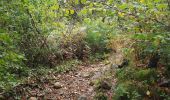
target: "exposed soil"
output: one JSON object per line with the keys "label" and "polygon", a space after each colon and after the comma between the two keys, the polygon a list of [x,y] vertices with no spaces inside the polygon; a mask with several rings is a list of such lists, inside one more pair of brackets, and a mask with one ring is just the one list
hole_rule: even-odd
{"label": "exposed soil", "polygon": [[[59,89],[49,88],[53,91],[49,94],[47,94],[46,93],[45,98],[49,99],[50,97],[53,100],[77,100],[81,98],[83,96],[87,98],[87,100],[92,100],[95,94],[94,87],[89,85],[92,79],[94,80],[94,76],[96,76],[96,74],[105,68],[105,65],[103,64],[93,64],[95,65],[85,66],[79,66],[79,69],[77,71],[73,72],[74,71],[64,74],[60,74],[56,75],[56,78],[59,80],[55,80],[61,83],[63,85],[62,88]],[[96,78],[100,77],[100,75],[99,74]],[[51,85],[47,86],[50,87],[50,86]],[[51,87],[53,87],[52,85]]]}
{"label": "exposed soil", "polygon": [[[22,84],[16,87],[9,93],[5,95],[5,99],[10,100],[18,99],[20,100],[93,100],[94,97],[96,92],[95,91],[95,86],[90,84],[92,83],[91,82],[100,78],[101,78],[105,71],[109,70],[110,66],[111,65],[106,65],[102,63],[95,63],[97,64],[87,65],[79,65],[76,69],[76,70],[58,74],[56,73],[50,73],[49,75],[43,76],[36,76],[29,79],[28,80],[25,84]],[[110,90],[106,91],[107,96],[111,99],[112,91],[113,90]],[[115,84],[115,80],[113,78],[112,83],[113,86]]]}

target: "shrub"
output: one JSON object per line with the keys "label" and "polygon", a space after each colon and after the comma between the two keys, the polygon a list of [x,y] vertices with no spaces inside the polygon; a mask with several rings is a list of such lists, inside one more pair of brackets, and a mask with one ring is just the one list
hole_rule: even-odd
{"label": "shrub", "polygon": [[137,100],[141,99],[141,96],[138,92],[138,87],[137,89],[136,84],[132,83],[134,82],[127,81],[126,82],[118,84],[118,85],[115,90],[115,94],[116,94],[114,97],[115,100],[127,100],[125,99],[133,100]]}
{"label": "shrub", "polygon": [[113,27],[108,25],[105,23],[100,20],[102,19],[98,19],[96,20],[90,20],[90,21],[85,23],[86,27],[87,25],[86,33],[87,31],[86,35],[85,40],[88,44],[91,49],[91,51],[93,54],[99,52],[97,53],[106,52],[110,49],[107,46],[112,35],[114,31],[112,31],[113,29]]}
{"label": "shrub", "polygon": [[20,77],[24,75],[27,75],[27,68],[25,67],[24,66],[23,62],[25,59],[24,55],[20,53],[19,52],[16,48],[16,45],[15,45],[13,40],[8,33],[7,33],[3,30],[1,30],[0,33],[0,85],[1,83],[0,87],[2,87],[4,89],[8,89],[12,86],[16,85],[18,81],[17,78],[18,77]]}
{"label": "shrub", "polygon": [[[116,75],[117,79],[118,79],[117,84],[115,91],[115,95],[116,100],[120,100],[118,99],[123,98],[128,99],[137,98],[133,100],[136,100],[144,98],[148,98],[152,99],[154,98],[161,99],[167,99],[168,95],[169,92],[164,90],[166,89],[164,88],[159,87],[158,83],[162,78],[162,71],[158,70],[160,69],[151,68],[147,68],[137,67],[132,64],[124,68],[119,69],[116,71]],[[139,98],[134,97],[135,95],[139,95]],[[162,94],[165,94],[165,96],[160,95]]]}

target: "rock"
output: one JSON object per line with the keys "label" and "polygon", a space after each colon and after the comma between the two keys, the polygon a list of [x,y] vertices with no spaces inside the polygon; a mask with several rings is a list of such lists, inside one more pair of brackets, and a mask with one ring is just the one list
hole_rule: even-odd
{"label": "rock", "polygon": [[118,65],[114,64],[111,64],[110,69],[114,69],[118,68]]}
{"label": "rock", "polygon": [[87,99],[86,95],[82,95],[77,99],[80,100],[87,100]]}
{"label": "rock", "polygon": [[110,70],[106,71],[113,74],[115,71],[116,68],[117,70],[118,66],[117,64],[111,64],[108,69]]}
{"label": "rock", "polygon": [[101,77],[102,76],[102,72],[98,71],[99,72],[95,72],[94,77],[93,75],[92,80],[95,80]]}
{"label": "rock", "polygon": [[53,92],[52,89],[48,88],[46,88],[45,91],[47,93],[52,93]]}
{"label": "rock", "polygon": [[80,75],[81,77],[86,78],[91,78],[89,77],[93,76],[94,73],[90,72],[82,72]]}
{"label": "rock", "polygon": [[31,97],[27,100],[39,100],[35,97]]}
{"label": "rock", "polygon": [[110,69],[110,67],[108,66],[106,66],[101,69],[101,73],[104,74],[104,73],[109,71]]}
{"label": "rock", "polygon": [[38,93],[37,96],[39,97],[43,97],[45,95],[44,91],[43,93]]}
{"label": "rock", "polygon": [[59,94],[59,95],[63,95],[64,93],[64,91],[60,91]]}
{"label": "rock", "polygon": [[54,85],[55,90],[56,89],[58,89],[62,88],[63,85],[59,82],[56,82]]}
{"label": "rock", "polygon": [[93,80],[89,82],[89,85],[92,86],[94,85],[94,81]]}
{"label": "rock", "polygon": [[93,92],[93,87],[91,87],[87,90],[90,92]]}
{"label": "rock", "polygon": [[129,60],[125,59],[124,58],[122,62],[119,66],[118,64],[118,68],[121,68],[129,65]]}
{"label": "rock", "polygon": [[149,68],[156,68],[158,65],[158,63],[160,59],[160,55],[157,53],[155,53],[150,59],[148,65]]}
{"label": "rock", "polygon": [[96,89],[101,90],[110,90],[111,89],[111,85],[106,81],[101,81],[97,87],[96,88]]}
{"label": "rock", "polygon": [[169,80],[165,80],[158,85],[161,87],[170,87],[170,78]]}

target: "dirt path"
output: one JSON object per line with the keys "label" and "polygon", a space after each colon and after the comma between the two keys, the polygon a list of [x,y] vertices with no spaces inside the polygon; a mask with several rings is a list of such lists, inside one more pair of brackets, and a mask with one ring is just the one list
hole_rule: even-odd
{"label": "dirt path", "polygon": [[[11,93],[6,94],[6,96],[5,100],[95,100],[92,98],[94,98],[96,91],[95,92],[95,87],[92,83],[93,81],[98,79],[102,77],[106,71],[110,70],[110,65],[106,65],[102,63],[96,63],[98,64],[86,65],[81,65],[77,67],[75,71],[71,71],[66,73],[59,74],[53,73],[48,74],[50,75],[42,76],[36,76],[27,81],[25,84],[22,84],[14,88]],[[110,99],[108,100],[111,100],[112,91],[111,89],[106,91],[105,91],[108,97],[110,97]],[[112,80],[112,85],[116,84],[115,83],[115,80]]]}
{"label": "dirt path", "polygon": [[[59,74],[55,76],[57,78],[56,82],[62,86],[58,88],[60,89],[50,88],[52,90],[50,94],[46,94],[45,96],[46,99],[59,100],[76,100],[80,99],[81,100],[85,100],[82,98],[86,98],[88,100],[92,100],[95,94],[94,89],[94,87],[90,85],[90,82],[98,78],[102,75],[103,70],[107,69],[108,66],[105,65],[100,63],[101,64],[95,64],[88,66],[79,66],[79,69],[75,72],[71,72],[64,74]],[[52,85],[51,87],[56,87]]]}
{"label": "dirt path", "polygon": [[[108,80],[109,80],[111,88],[110,86],[108,90],[107,82],[103,84],[105,85],[103,86],[99,86],[100,88],[102,87],[107,89],[103,92],[108,96],[108,100],[112,100],[113,91],[115,84],[116,80],[114,77],[114,72],[112,72],[114,66],[111,66],[110,62],[111,63],[115,63],[116,59],[114,58],[109,58],[109,64],[105,64],[102,62],[98,62],[94,64],[88,65],[81,65],[77,66],[75,70],[63,73],[49,73],[48,75],[31,77],[29,80],[28,78],[26,84],[21,84],[13,89],[10,93],[6,94],[4,100],[94,100],[94,96],[96,95],[96,87],[93,82],[97,80],[103,79],[103,75]],[[115,56],[119,58],[118,61],[120,59],[119,55]],[[109,76],[108,78],[107,73]],[[114,56],[112,56],[112,57],[116,57]],[[108,74],[109,71],[110,74]]]}

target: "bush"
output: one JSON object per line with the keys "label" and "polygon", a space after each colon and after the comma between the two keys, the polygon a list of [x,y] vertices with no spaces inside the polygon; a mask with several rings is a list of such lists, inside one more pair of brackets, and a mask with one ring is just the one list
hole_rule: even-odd
{"label": "bush", "polygon": [[27,68],[24,66],[23,61],[26,60],[23,54],[19,53],[20,52],[16,49],[16,45],[15,45],[13,40],[8,33],[7,33],[3,30],[1,30],[0,33],[0,85],[1,83],[0,87],[2,87],[4,89],[8,89],[12,86],[15,86],[18,82],[17,78],[23,76],[23,75],[27,75]]}
{"label": "bush", "polygon": [[[118,69],[117,68],[116,74],[117,80],[118,78],[117,85],[115,90],[115,94],[114,96],[116,100],[118,100],[122,98],[127,99],[132,99],[136,100],[144,98],[153,99],[153,98],[162,99],[167,99],[168,95],[169,92],[164,89],[166,88],[159,87],[158,83],[162,78],[163,76],[161,75],[162,73],[163,72],[158,69],[150,68],[145,68],[137,67],[132,64],[124,68]],[[165,94],[165,96],[162,96],[162,94]],[[135,98],[137,99],[134,99]]]}
{"label": "bush", "polygon": [[115,94],[116,94],[114,97],[115,100],[128,100],[126,99],[131,100],[140,100],[141,98],[141,94],[139,94],[138,90],[139,91],[137,86],[136,88],[136,84],[132,82],[128,81],[126,81],[126,82],[118,84],[118,85],[115,90]]}
{"label": "bush", "polygon": [[110,40],[110,39],[114,33],[113,28],[114,27],[110,26],[107,24],[101,21],[101,19],[94,20],[90,20],[90,18],[88,22],[86,20],[85,23],[86,27],[87,25],[86,33],[87,31],[86,35],[85,40],[91,49],[91,51],[93,54],[96,53],[108,52],[109,50],[109,48],[107,46]]}

